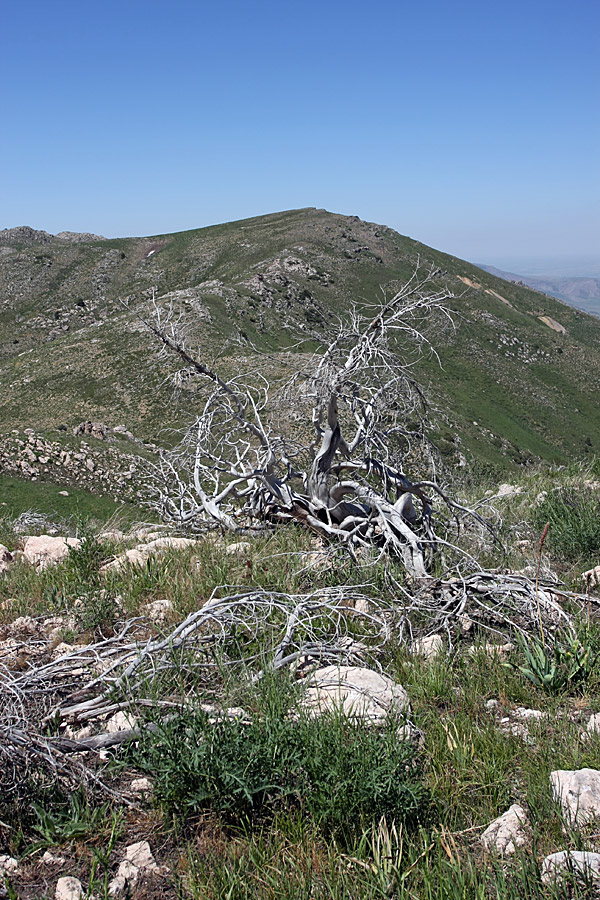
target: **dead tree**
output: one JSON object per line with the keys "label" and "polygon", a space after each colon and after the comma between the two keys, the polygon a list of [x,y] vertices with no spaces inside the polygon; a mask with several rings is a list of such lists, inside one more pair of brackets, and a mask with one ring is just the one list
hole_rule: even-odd
{"label": "dead tree", "polygon": [[[455,515],[470,512],[452,501],[433,480],[411,480],[403,469],[411,446],[428,457],[428,444],[423,432],[426,402],[415,376],[415,367],[425,353],[435,354],[423,328],[433,317],[450,319],[446,304],[453,295],[439,283],[440,272],[434,269],[422,278],[417,271],[401,289],[375,307],[354,308],[347,322],[341,323],[333,340],[301,367],[279,392],[257,372],[226,378],[192,351],[172,307],[163,310],[155,300],[146,325],[162,345],[162,351],[179,359],[178,379],[200,378],[207,387],[202,408],[179,448],[163,454],[151,473],[156,507],[168,522],[196,531],[215,526],[237,532],[293,520],[329,541],[339,541],[354,553],[360,546],[374,547],[401,560],[410,577],[426,578],[438,544],[433,518],[433,499]],[[272,411],[283,403],[307,411],[305,441],[275,431]]]}

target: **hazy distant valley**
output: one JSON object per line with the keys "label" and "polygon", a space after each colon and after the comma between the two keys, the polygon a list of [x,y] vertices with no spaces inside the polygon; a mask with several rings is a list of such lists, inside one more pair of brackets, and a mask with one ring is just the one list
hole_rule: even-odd
{"label": "hazy distant valley", "polygon": [[600,278],[596,277],[578,276],[563,277],[548,275],[519,275],[496,268],[492,266],[481,265],[480,268],[498,277],[511,282],[524,284],[534,289],[560,299],[581,310],[600,316]]}

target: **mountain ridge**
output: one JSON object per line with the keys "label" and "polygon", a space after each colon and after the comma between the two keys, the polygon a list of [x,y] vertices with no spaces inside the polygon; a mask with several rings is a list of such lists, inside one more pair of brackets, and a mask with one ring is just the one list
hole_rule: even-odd
{"label": "mountain ridge", "polygon": [[[175,233],[136,238],[86,239],[75,242],[52,236],[39,242],[13,228],[0,233],[0,362],[2,374],[0,405],[2,429],[33,427],[44,431],[90,419],[125,426],[155,440],[163,427],[181,424],[186,412],[175,408],[150,343],[137,317],[154,295],[161,303],[176,302],[192,321],[192,334],[211,359],[220,351],[222,368],[231,374],[238,365],[265,365],[253,348],[270,352],[268,375],[277,380],[294,359],[296,337],[307,341],[309,349],[327,338],[354,302],[376,302],[382,291],[409,279],[417,266],[442,268],[439,284],[453,290],[454,326],[436,330],[434,342],[443,366],[426,359],[416,375],[426,384],[439,410],[437,436],[444,452],[458,459],[465,452],[482,461],[502,465],[537,458],[562,460],[600,446],[600,417],[593,398],[600,385],[600,321],[520,285],[505,282],[463,260],[442,253],[381,225],[311,207]],[[193,405],[193,396],[185,393],[183,407]]]}

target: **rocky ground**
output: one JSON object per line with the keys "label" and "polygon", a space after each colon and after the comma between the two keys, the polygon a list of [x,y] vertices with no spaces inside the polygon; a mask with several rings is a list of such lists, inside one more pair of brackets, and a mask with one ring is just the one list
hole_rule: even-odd
{"label": "rocky ground", "polygon": [[[577,574],[591,586],[588,609],[582,608],[578,633],[589,654],[585,669],[545,682],[526,656],[518,633],[509,628],[481,630],[464,610],[453,634],[430,634],[417,621],[401,640],[382,596],[366,600],[360,589],[340,621],[353,622],[333,665],[299,657],[288,673],[301,692],[289,715],[327,716],[334,708],[366,729],[385,729],[392,716],[398,741],[411,746],[429,800],[418,825],[398,834],[392,821],[375,817],[363,825],[362,838],[350,847],[323,841],[300,806],[290,818],[263,816],[241,828],[209,806],[176,822],[167,811],[164,775],[144,765],[148,723],[143,704],[175,698],[173,684],[163,694],[105,695],[91,719],[79,713],[51,715],[52,727],[44,735],[36,725],[33,732],[67,769],[66,782],[83,765],[90,799],[46,799],[26,815],[14,808],[4,785],[0,864],[6,896],[20,898],[288,896],[509,897],[600,897],[600,645],[596,616],[600,601],[594,592],[597,570]],[[4,686],[17,691],[25,710],[38,671],[44,673],[46,695],[66,711],[84,681],[166,639],[169,646],[182,622],[204,621],[200,634],[221,621],[213,592],[219,584],[241,585],[244,590],[335,592],[337,585],[372,583],[377,571],[354,572],[348,561],[335,560],[292,530],[276,539],[183,538],[151,525],[131,533],[114,530],[72,537],[59,534],[13,534],[0,549],[0,667]],[[222,695],[204,675],[195,683],[193,702],[216,722],[252,723],[265,714],[247,687]],[[506,484],[496,491],[508,504],[525,490]],[[3,727],[14,728],[14,706],[5,704]],[[385,624],[390,634],[382,643],[373,623]],[[89,773],[101,776],[103,787],[94,786]],[[33,453],[46,455],[32,435]],[[430,894],[435,884],[445,893]]]}

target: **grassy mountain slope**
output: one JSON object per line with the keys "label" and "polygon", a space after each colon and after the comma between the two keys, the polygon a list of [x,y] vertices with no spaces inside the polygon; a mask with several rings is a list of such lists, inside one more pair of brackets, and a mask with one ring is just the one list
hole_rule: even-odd
{"label": "grassy mountain slope", "polygon": [[443,254],[385,227],[311,208],[286,212],[170,235],[109,240],[87,235],[80,241],[19,228],[0,233],[0,430],[29,427],[43,431],[93,418],[111,425],[123,424],[145,439],[156,439],[164,427],[179,422],[192,399],[184,396],[181,408],[174,408],[163,365],[155,359],[150,341],[134,314],[152,295],[173,300],[192,319],[195,338],[211,359],[221,350],[225,371],[256,365],[254,347],[276,352],[261,368],[277,377],[299,335],[315,340],[328,334],[353,301],[374,301],[385,287],[409,278],[416,265],[442,267],[444,280],[454,293],[454,324],[433,337],[443,365],[428,359],[419,374],[442,413],[438,434],[443,450],[469,450],[482,460],[497,463],[537,457],[560,460],[599,450],[600,414],[596,401],[600,387],[600,320],[523,286],[503,281],[462,260]]}

